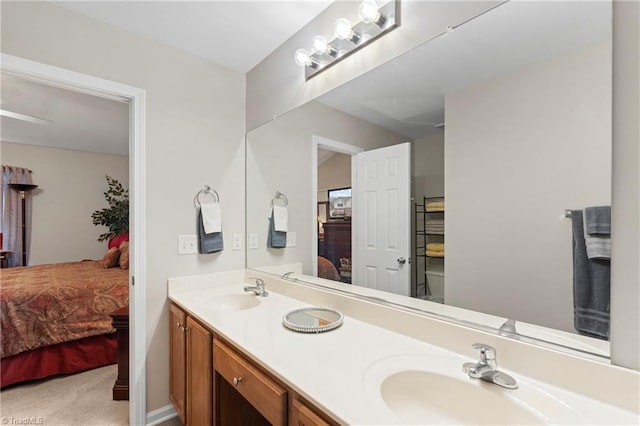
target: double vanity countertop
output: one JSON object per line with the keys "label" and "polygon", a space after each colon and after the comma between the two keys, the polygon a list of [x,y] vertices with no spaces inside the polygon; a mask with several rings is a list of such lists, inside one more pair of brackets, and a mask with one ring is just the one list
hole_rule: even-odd
{"label": "double vanity countertop", "polygon": [[[344,322],[338,329],[318,334],[299,333],[285,328],[282,323],[283,316],[291,310],[312,306],[305,302],[279,293],[267,285],[269,296],[260,297],[244,292],[244,270],[198,277],[169,279],[169,299],[221,336],[229,341],[250,358],[339,422],[345,424],[409,424],[413,423],[454,424],[518,424],[637,424],[640,419],[637,413],[500,368],[500,351],[497,356],[499,370],[505,371],[517,380],[519,389],[509,390],[469,377],[462,371],[462,363],[478,361],[471,346],[476,341],[469,341],[469,357],[357,319],[344,312]],[[222,302],[231,295],[232,300],[256,297],[246,306],[227,306]]]}

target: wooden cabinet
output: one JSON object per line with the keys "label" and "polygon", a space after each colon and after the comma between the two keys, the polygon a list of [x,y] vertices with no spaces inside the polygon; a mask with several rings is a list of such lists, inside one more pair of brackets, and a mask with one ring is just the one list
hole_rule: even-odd
{"label": "wooden cabinet", "polygon": [[175,408],[182,423],[186,425],[186,326],[186,314],[174,304],[170,304],[170,399]]}
{"label": "wooden cabinet", "polygon": [[212,362],[211,349],[212,333],[175,305],[171,303],[170,308],[170,398],[183,424],[188,425],[212,425]]}
{"label": "wooden cabinet", "polygon": [[341,272],[341,258],[346,258],[350,260],[352,258],[351,229],[351,221],[343,221],[341,222],[328,222],[323,225],[324,231],[324,256],[332,262],[341,275],[341,281],[350,283],[350,270],[348,275]]}
{"label": "wooden cabinet", "polygon": [[226,341],[213,334],[212,330],[185,313],[179,306],[170,303],[170,398],[183,424],[196,426],[209,425],[223,426],[230,425],[264,426],[275,425],[318,426],[337,425],[331,418],[308,402]]}
{"label": "wooden cabinet", "polygon": [[[216,338],[213,344],[213,354],[217,397],[220,397],[222,393],[237,392],[271,425],[287,425],[287,391],[267,375],[263,373],[247,360],[228,345]],[[217,424],[227,424],[221,420],[224,416],[223,411],[230,410],[237,412],[245,412],[229,405],[229,401],[234,398],[224,398],[227,402],[226,407],[219,403],[216,407],[216,413],[220,413],[221,418]],[[234,388],[230,389],[226,386],[221,386],[220,380],[224,380]],[[249,424],[249,419],[239,419],[239,423]],[[247,414],[253,417],[252,413]]]}
{"label": "wooden cabinet", "polygon": [[289,426],[328,426],[331,425],[303,403],[297,399],[292,399],[289,420]]}
{"label": "wooden cabinet", "polygon": [[213,380],[212,357],[212,334],[192,318],[187,316],[187,347],[186,370],[186,401],[187,411],[186,426],[192,425],[196,426],[212,424],[212,384]]}

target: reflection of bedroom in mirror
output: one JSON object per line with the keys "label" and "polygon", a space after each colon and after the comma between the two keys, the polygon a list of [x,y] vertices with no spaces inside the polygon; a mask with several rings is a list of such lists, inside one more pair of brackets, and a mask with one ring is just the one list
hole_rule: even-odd
{"label": "reflection of bedroom in mirror", "polygon": [[[15,255],[3,262],[2,283],[3,297],[2,336],[2,388],[61,374],[78,373],[71,377],[86,375],[105,377],[106,392],[116,399],[128,399],[128,385],[123,381],[128,353],[118,356],[119,341],[128,341],[129,274],[130,267],[128,242],[129,132],[129,103],[107,99],[2,73],[3,108],[27,117],[38,116],[38,120],[26,120],[3,116],[2,121],[2,219],[3,250],[21,254],[20,220],[12,216],[17,212],[7,184],[36,182],[42,185],[30,197],[25,217],[27,228],[24,258]],[[92,221],[92,213],[104,212],[97,228]],[[121,404],[121,417],[128,418],[128,404]],[[34,303],[34,296],[45,294],[47,299]],[[49,313],[68,312],[59,319]],[[68,309],[85,304],[87,309]],[[27,324],[22,329],[16,328],[14,324]],[[77,357],[78,352],[91,355]],[[123,365],[116,365],[121,358]]]}

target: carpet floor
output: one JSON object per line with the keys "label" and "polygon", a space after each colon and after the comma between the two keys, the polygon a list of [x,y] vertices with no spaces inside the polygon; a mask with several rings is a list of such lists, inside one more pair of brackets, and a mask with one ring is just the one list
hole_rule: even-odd
{"label": "carpet floor", "polygon": [[0,392],[0,422],[4,425],[18,424],[80,426],[122,426],[129,425],[129,401],[113,401],[112,396],[112,388],[117,376],[117,365],[111,365],[76,374],[52,378],[13,387]]}

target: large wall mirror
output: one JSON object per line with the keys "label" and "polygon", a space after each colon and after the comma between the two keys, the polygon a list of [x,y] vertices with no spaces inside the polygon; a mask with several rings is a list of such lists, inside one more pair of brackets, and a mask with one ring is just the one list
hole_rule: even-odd
{"label": "large wall mirror", "polygon": [[[572,220],[564,211],[611,205],[611,3],[603,2],[507,2],[254,130],[247,134],[247,267],[318,283],[317,276],[331,279],[332,287],[502,330],[516,334],[554,342],[606,361],[610,353],[607,336],[576,331],[574,318],[574,288]],[[268,247],[270,210],[273,205],[288,205],[286,248]],[[406,183],[376,193],[363,183],[377,170]],[[350,188],[351,199],[328,196],[331,190]],[[373,246],[390,255],[390,261],[367,254]],[[371,168],[366,161],[378,161],[379,169]],[[361,154],[372,154],[374,160],[361,160]],[[330,214],[318,215],[319,202],[324,210]],[[274,198],[278,190],[286,199]]]}

